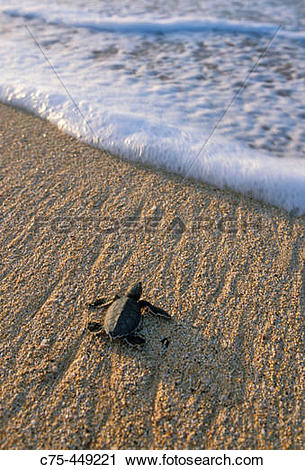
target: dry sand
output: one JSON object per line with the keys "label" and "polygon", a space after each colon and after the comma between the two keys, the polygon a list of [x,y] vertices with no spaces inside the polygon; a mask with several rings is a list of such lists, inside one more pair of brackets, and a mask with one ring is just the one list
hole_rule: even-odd
{"label": "dry sand", "polygon": [[[1,200],[1,338],[0,447],[4,449],[295,449],[304,448],[304,290],[305,218],[290,217],[286,212],[228,191],[184,181],[180,177],[119,160],[63,134],[51,125],[29,114],[0,104]],[[139,279],[143,280],[145,298],[171,312],[173,320],[168,322],[148,314],[144,316],[143,333],[147,341],[143,348],[131,348],[123,342],[111,342],[107,336],[99,339],[86,333],[88,317],[87,303],[99,295],[107,298]],[[102,316],[101,310],[89,316]]]}

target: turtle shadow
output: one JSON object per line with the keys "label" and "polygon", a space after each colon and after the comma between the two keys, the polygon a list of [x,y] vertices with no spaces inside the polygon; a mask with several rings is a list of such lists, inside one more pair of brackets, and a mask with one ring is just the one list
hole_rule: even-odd
{"label": "turtle shadow", "polygon": [[150,416],[149,425],[149,434],[150,438],[146,445],[154,446],[154,436],[164,435],[170,424],[172,436],[181,434],[181,429],[192,429],[194,417],[198,417],[197,425],[192,434],[192,439],[197,441],[193,445],[203,442],[221,410],[227,408],[237,407],[244,401],[245,391],[245,381],[244,360],[240,350],[243,339],[239,333],[228,349],[223,347],[219,338],[215,336],[207,339],[204,334],[204,328],[183,325],[179,322],[173,322],[172,332],[162,339],[163,345],[156,360],[154,376],[150,380],[151,394],[151,406],[154,411]]}

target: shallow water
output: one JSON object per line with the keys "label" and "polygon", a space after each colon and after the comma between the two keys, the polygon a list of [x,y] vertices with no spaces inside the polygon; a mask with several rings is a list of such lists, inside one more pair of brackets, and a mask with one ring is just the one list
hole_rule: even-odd
{"label": "shallow water", "polygon": [[36,1],[0,1],[0,58],[2,69],[0,80],[0,99],[26,108],[55,123],[62,129],[90,143],[115,152],[126,158],[140,160],[223,187],[227,186],[298,213],[305,213],[305,3],[300,1],[262,0],[257,2],[239,1],[194,2],[188,1],[112,1],[50,1],[40,2]]}

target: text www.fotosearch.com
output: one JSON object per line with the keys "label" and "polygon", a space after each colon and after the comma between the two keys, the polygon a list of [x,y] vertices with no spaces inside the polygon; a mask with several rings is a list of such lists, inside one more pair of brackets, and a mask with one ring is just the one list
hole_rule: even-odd
{"label": "text www.fotosearch.com", "polygon": [[169,466],[173,465],[188,466],[200,465],[207,466],[214,466],[212,465],[221,466],[263,466],[263,458],[259,456],[243,456],[231,457],[225,454],[221,456],[198,456],[194,457],[190,456],[183,456],[162,454],[162,457],[156,456],[125,456],[125,461],[127,466],[145,466],[149,465],[151,466],[158,465]]}

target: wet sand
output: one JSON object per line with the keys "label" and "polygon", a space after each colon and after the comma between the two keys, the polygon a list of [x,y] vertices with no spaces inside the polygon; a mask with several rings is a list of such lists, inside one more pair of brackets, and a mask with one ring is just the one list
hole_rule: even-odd
{"label": "wet sand", "polygon": [[[228,191],[186,181],[177,176],[126,162],[81,143],[42,120],[24,112],[0,105],[1,292],[0,355],[0,448],[8,449],[304,449],[304,322],[305,290],[304,285],[305,217],[297,218],[281,210]],[[110,298],[137,280],[143,280],[143,297],[172,313],[171,323],[145,313],[142,331],[147,341],[143,347],[132,348],[123,342],[91,336],[86,330],[88,319],[103,318],[103,311],[89,312],[85,305],[97,296]]]}

